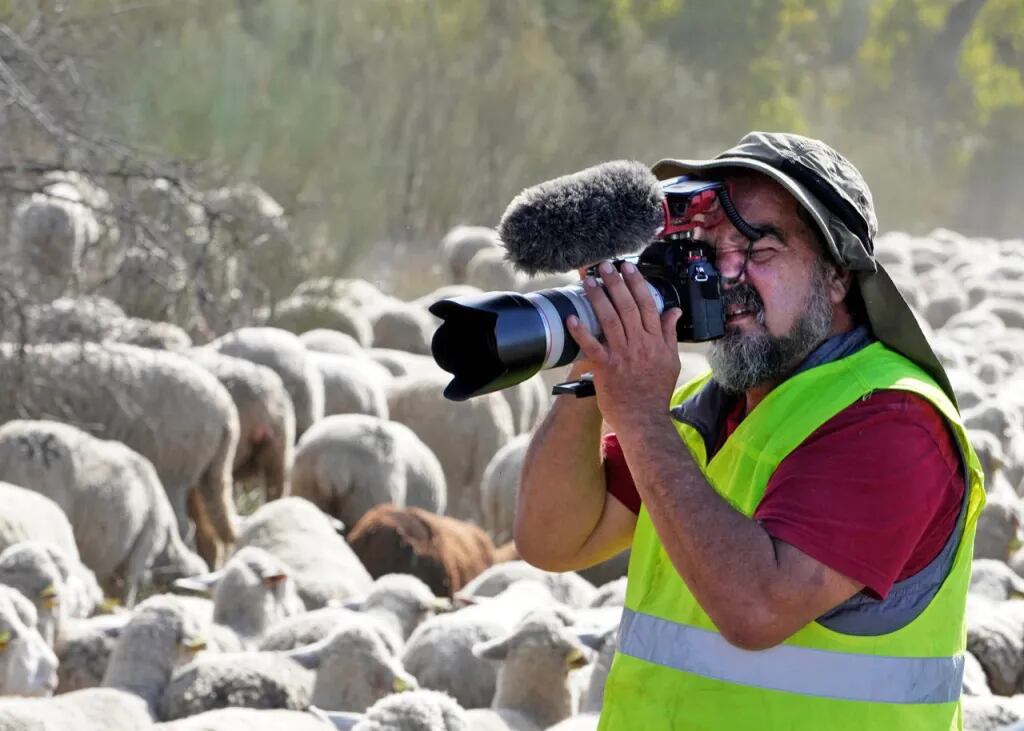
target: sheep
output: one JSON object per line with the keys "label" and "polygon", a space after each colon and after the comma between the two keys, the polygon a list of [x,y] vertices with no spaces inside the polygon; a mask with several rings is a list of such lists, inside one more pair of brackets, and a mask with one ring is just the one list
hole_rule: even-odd
{"label": "sheep", "polygon": [[62,509],[53,500],[24,488],[0,481],[0,504],[3,508],[0,512],[0,550],[4,550],[12,545],[26,541],[38,541],[52,545],[70,556],[78,558],[79,554],[70,522]]}
{"label": "sheep", "polygon": [[8,383],[17,385],[0,394],[0,419],[55,416],[98,437],[120,441],[151,461],[170,499],[181,532],[188,532],[187,507],[189,491],[196,490],[214,535],[207,536],[210,542],[231,543],[234,539],[235,510],[231,498],[231,468],[238,439],[238,415],[229,394],[213,375],[176,354],[122,345],[80,344],[28,346],[22,352],[0,345],[0,372]]}
{"label": "sheep", "polygon": [[295,413],[291,398],[279,375],[269,367],[216,352],[207,348],[194,348],[187,353],[193,362],[211,372],[228,391],[236,407],[239,417],[240,435],[233,465],[233,478],[243,481],[258,477],[263,481],[267,501],[277,499],[289,494],[296,433]]}
{"label": "sheep", "polygon": [[276,651],[289,650],[318,642],[343,626],[356,625],[364,626],[376,633],[390,653],[396,656],[401,653],[404,644],[403,639],[386,623],[378,623],[373,616],[342,606],[331,605],[312,610],[281,621],[270,627],[257,648],[264,651]]}
{"label": "sheep", "polygon": [[374,305],[388,297],[379,288],[372,283],[362,279],[349,279],[322,277],[300,283],[292,292],[292,296],[324,298],[340,301],[351,308],[360,310]]}
{"label": "sheep", "polygon": [[977,696],[992,695],[983,667],[975,656],[969,652],[965,652],[964,655],[965,660],[962,687],[962,693],[965,695],[973,695]]}
{"label": "sheep", "polygon": [[362,414],[344,414],[327,417],[303,435],[296,448],[292,480],[293,495],[306,498],[347,525],[353,525],[372,507],[381,503],[408,504],[435,512],[445,511],[447,493],[444,473],[436,457],[412,430],[401,424]]}
{"label": "sheep", "polygon": [[385,386],[393,377],[384,367],[365,357],[341,355],[311,351],[310,355],[324,380],[324,416],[349,413],[367,414],[384,419],[388,419],[388,412]]}
{"label": "sheep", "polygon": [[165,581],[205,570],[202,560],[188,549],[181,540],[172,508],[152,464],[143,457],[119,442],[97,439],[73,426],[49,421],[13,420],[0,427],[0,477],[16,482],[51,498],[61,507],[71,523],[82,560],[96,575],[110,594],[131,605],[139,589],[154,577]]}
{"label": "sheep", "polygon": [[451,282],[455,284],[464,284],[467,280],[467,269],[470,261],[479,250],[490,249],[501,250],[498,235],[494,229],[480,226],[469,226],[459,225],[450,230],[441,241],[439,246],[443,262],[449,273]]}
{"label": "sheep", "polygon": [[293,711],[280,709],[260,710],[250,708],[230,707],[200,713],[180,720],[156,724],[152,727],[153,731],[278,731],[283,728],[292,731],[335,731],[336,727],[329,719],[324,720],[322,712]]}
{"label": "sheep", "polygon": [[990,492],[978,520],[975,539],[974,558],[988,558],[1006,561],[1014,550],[1020,545],[1020,535],[1022,521],[1020,499],[1008,490],[1008,494]]}
{"label": "sheep", "polygon": [[526,580],[541,583],[549,589],[556,600],[570,607],[581,608],[590,606],[597,592],[595,587],[577,574],[572,572],[558,573],[542,571],[523,561],[513,561],[490,567],[474,579],[462,589],[459,596],[476,597],[494,597],[516,582]]}
{"label": "sheep", "polygon": [[355,310],[343,302],[324,297],[306,296],[291,296],[280,302],[275,306],[273,315],[268,322],[269,325],[297,334],[318,328],[331,330],[350,335],[361,347],[367,347],[373,342],[374,332],[370,321],[362,311]]}
{"label": "sheep", "polygon": [[447,513],[455,517],[479,522],[480,507],[479,486],[487,465],[496,452],[514,436],[514,425],[510,408],[502,394],[492,393],[457,403],[445,400],[442,394],[448,377],[429,373],[398,378],[389,386],[388,397],[390,418],[411,428],[438,458],[444,470],[448,491]]}
{"label": "sheep", "polygon": [[241,648],[254,648],[270,626],[284,619],[304,613],[305,608],[298,596],[286,566],[272,554],[255,546],[248,546],[236,552],[220,571],[202,576],[190,577],[176,582],[177,587],[204,589],[213,588],[213,622],[231,629],[239,638]]}
{"label": "sheep", "polygon": [[417,576],[438,596],[452,596],[477,575],[495,562],[495,547],[485,532],[473,524],[417,508],[401,508],[387,503],[375,507],[362,516],[347,536],[350,545],[372,576],[383,577],[390,573],[408,573]]}
{"label": "sheep", "polygon": [[1012,568],[1002,561],[991,559],[977,559],[973,561],[969,593],[995,601],[1001,601],[1016,597],[1024,597],[1024,579],[1014,572]]}
{"label": "sheep", "polygon": [[57,693],[62,693],[100,686],[113,651],[125,627],[132,618],[132,612],[122,610],[109,614],[103,614],[83,619],[69,619],[65,624],[56,644],[55,650],[59,661]]}
{"label": "sheep", "polygon": [[66,609],[62,602],[65,593],[65,581],[56,563],[51,557],[46,545],[36,542],[24,542],[11,546],[0,553],[0,584],[16,589],[35,606],[38,632],[52,649],[58,633],[63,625]]}
{"label": "sheep", "polygon": [[570,671],[584,666],[592,660],[592,653],[565,625],[563,619],[554,613],[542,610],[530,613],[510,634],[474,645],[473,652],[479,658],[500,662],[496,692],[491,709],[472,709],[466,714],[471,727],[513,731],[539,731],[574,715],[574,702],[569,680]]}
{"label": "sheep", "polygon": [[373,326],[373,347],[385,348],[425,355],[430,354],[433,334],[436,329],[436,321],[425,308],[414,303],[408,303],[397,300],[383,300],[365,312]]}
{"label": "sheep", "polygon": [[470,727],[466,718],[466,713],[456,701],[446,694],[436,691],[419,689],[388,696],[376,702],[363,714],[355,720],[352,731],[469,731]]}
{"label": "sheep", "polygon": [[58,660],[37,629],[37,616],[34,605],[14,588],[0,585],[0,695],[39,696],[51,695],[57,685]]}
{"label": "sheep", "polygon": [[241,358],[269,367],[279,375],[292,399],[296,424],[296,437],[301,436],[311,425],[323,417],[323,379],[302,343],[294,334],[276,328],[264,327],[251,327],[240,329],[219,338],[205,346],[221,353]]}
{"label": "sheep", "polygon": [[984,669],[992,692],[1001,695],[1009,695],[1021,691],[1024,678],[1024,600],[1011,600],[993,604],[983,599],[977,600],[972,599],[968,604],[967,619],[967,648],[978,660]]}
{"label": "sheep", "polygon": [[[364,351],[365,356],[381,365],[390,372],[393,377],[421,374],[425,372],[433,372],[441,375],[446,374],[437,364],[432,357],[388,348],[369,348]],[[444,375],[445,379],[450,376]]]}
{"label": "sheep", "polygon": [[965,731],[1011,731],[1018,728],[1014,723],[1024,720],[1024,696],[1002,697],[1001,696],[966,696],[962,698],[963,718]]}
{"label": "sheep", "polygon": [[280,653],[262,652],[238,654],[202,654],[175,672],[160,701],[159,708],[161,719],[172,720],[221,707],[242,706],[257,708],[304,708],[311,702],[317,706],[363,712],[375,701],[391,693],[417,687],[415,679],[403,670],[377,635],[366,627],[354,625],[341,628],[316,644]]}
{"label": "sheep", "polygon": [[346,606],[357,611],[390,634],[399,638],[403,644],[420,624],[435,613],[451,609],[451,601],[437,597],[428,586],[415,576],[399,573],[393,573],[378,577],[365,597],[348,601]]}
{"label": "sheep", "polygon": [[284,562],[291,570],[300,597],[308,609],[324,607],[330,599],[342,600],[367,593],[372,583],[372,579],[345,541],[337,532],[333,521],[307,500],[296,497],[288,497],[264,505],[246,519],[236,542],[236,551],[250,545],[262,548]]}
{"label": "sheep", "polygon": [[466,266],[466,283],[476,286],[485,291],[518,291],[525,285],[525,277],[519,274],[505,258],[505,250],[500,248],[484,248],[475,253]]}
{"label": "sheep", "polygon": [[497,545],[512,540],[512,533],[515,519],[518,488],[525,454],[531,438],[531,434],[519,434],[496,452],[484,471],[480,487],[481,512],[483,525]]}
{"label": "sheep", "polygon": [[627,577],[625,576],[608,582],[598,587],[589,605],[590,608],[595,608],[611,606],[617,606],[621,607],[625,605],[625,597],[627,581]]}
{"label": "sheep", "polygon": [[475,286],[464,284],[452,284],[450,285],[445,285],[427,294],[414,299],[413,302],[423,307],[428,308],[440,300],[445,299],[483,294],[483,290]]}
{"label": "sheep", "polygon": [[149,727],[155,715],[156,707],[175,667],[203,646],[198,625],[175,597],[154,596],[139,604],[117,643],[103,677],[103,687],[81,689],[49,699],[0,700],[0,722],[19,722],[30,728],[36,727],[52,731],[126,731]]}
{"label": "sheep", "polygon": [[10,238],[14,265],[26,282],[28,290],[42,301],[49,301],[86,283],[87,276],[83,268],[88,252],[99,244],[105,233],[106,221],[102,213],[109,208],[109,197],[100,189],[76,173],[61,173],[44,180],[42,191],[33,194],[15,208],[11,221]]}
{"label": "sheep", "polygon": [[410,636],[402,656],[402,664],[417,680],[422,687],[443,691],[450,695],[464,708],[484,708],[490,705],[495,693],[496,669],[492,664],[475,656],[471,650],[477,642],[493,639],[509,631],[530,611],[539,607],[555,604],[550,592],[545,586],[533,581],[520,581],[498,596],[454,612],[438,615],[423,622]]}
{"label": "sheep", "polygon": [[321,328],[312,330],[302,333],[299,337],[307,349],[311,351],[344,355],[357,355],[363,352],[363,345],[350,334],[334,330]]}

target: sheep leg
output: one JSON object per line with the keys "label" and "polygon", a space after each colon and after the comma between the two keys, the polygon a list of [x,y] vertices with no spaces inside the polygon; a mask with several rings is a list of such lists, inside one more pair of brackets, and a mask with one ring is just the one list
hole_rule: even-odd
{"label": "sheep leg", "polygon": [[222,558],[226,552],[206,511],[204,502],[195,490],[190,490],[188,496],[188,503],[189,513],[196,526],[195,537],[196,552],[206,561],[209,566],[215,569],[220,567]]}
{"label": "sheep leg", "polygon": [[237,517],[232,497],[232,469],[237,438],[237,430],[225,430],[218,449],[199,482],[198,489],[209,524],[220,541],[226,544],[233,544],[236,538],[235,527]]}

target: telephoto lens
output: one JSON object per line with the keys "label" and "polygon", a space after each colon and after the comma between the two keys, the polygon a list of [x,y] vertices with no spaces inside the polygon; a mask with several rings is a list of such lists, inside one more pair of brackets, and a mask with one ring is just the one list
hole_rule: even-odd
{"label": "telephoto lens", "polygon": [[[451,298],[435,302],[428,310],[443,321],[432,340],[432,353],[437,363],[454,377],[444,391],[445,398],[457,401],[503,389],[525,380],[542,370],[566,365],[579,358],[579,347],[565,327],[565,318],[575,314],[591,334],[600,339],[603,333],[581,283],[573,286],[543,290],[531,293],[499,292]],[[665,296],[648,281],[647,285],[659,312],[665,311]]]}

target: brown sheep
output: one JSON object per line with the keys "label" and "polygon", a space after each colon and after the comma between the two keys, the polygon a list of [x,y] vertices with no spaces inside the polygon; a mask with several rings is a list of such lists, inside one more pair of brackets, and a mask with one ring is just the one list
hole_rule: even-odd
{"label": "brown sheep", "polygon": [[495,563],[495,548],[489,536],[481,529],[473,524],[413,507],[402,508],[389,504],[379,504],[361,517],[347,537],[349,543],[374,579],[389,573],[405,573],[414,575],[424,581],[437,596],[451,596],[477,575]]}

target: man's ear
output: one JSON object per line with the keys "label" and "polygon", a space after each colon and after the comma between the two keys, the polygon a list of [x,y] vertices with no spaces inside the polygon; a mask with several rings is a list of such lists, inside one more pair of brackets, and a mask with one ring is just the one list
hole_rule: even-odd
{"label": "man's ear", "polygon": [[853,281],[853,273],[848,269],[829,263],[827,266],[827,282],[830,300],[834,306],[844,301],[851,288]]}

